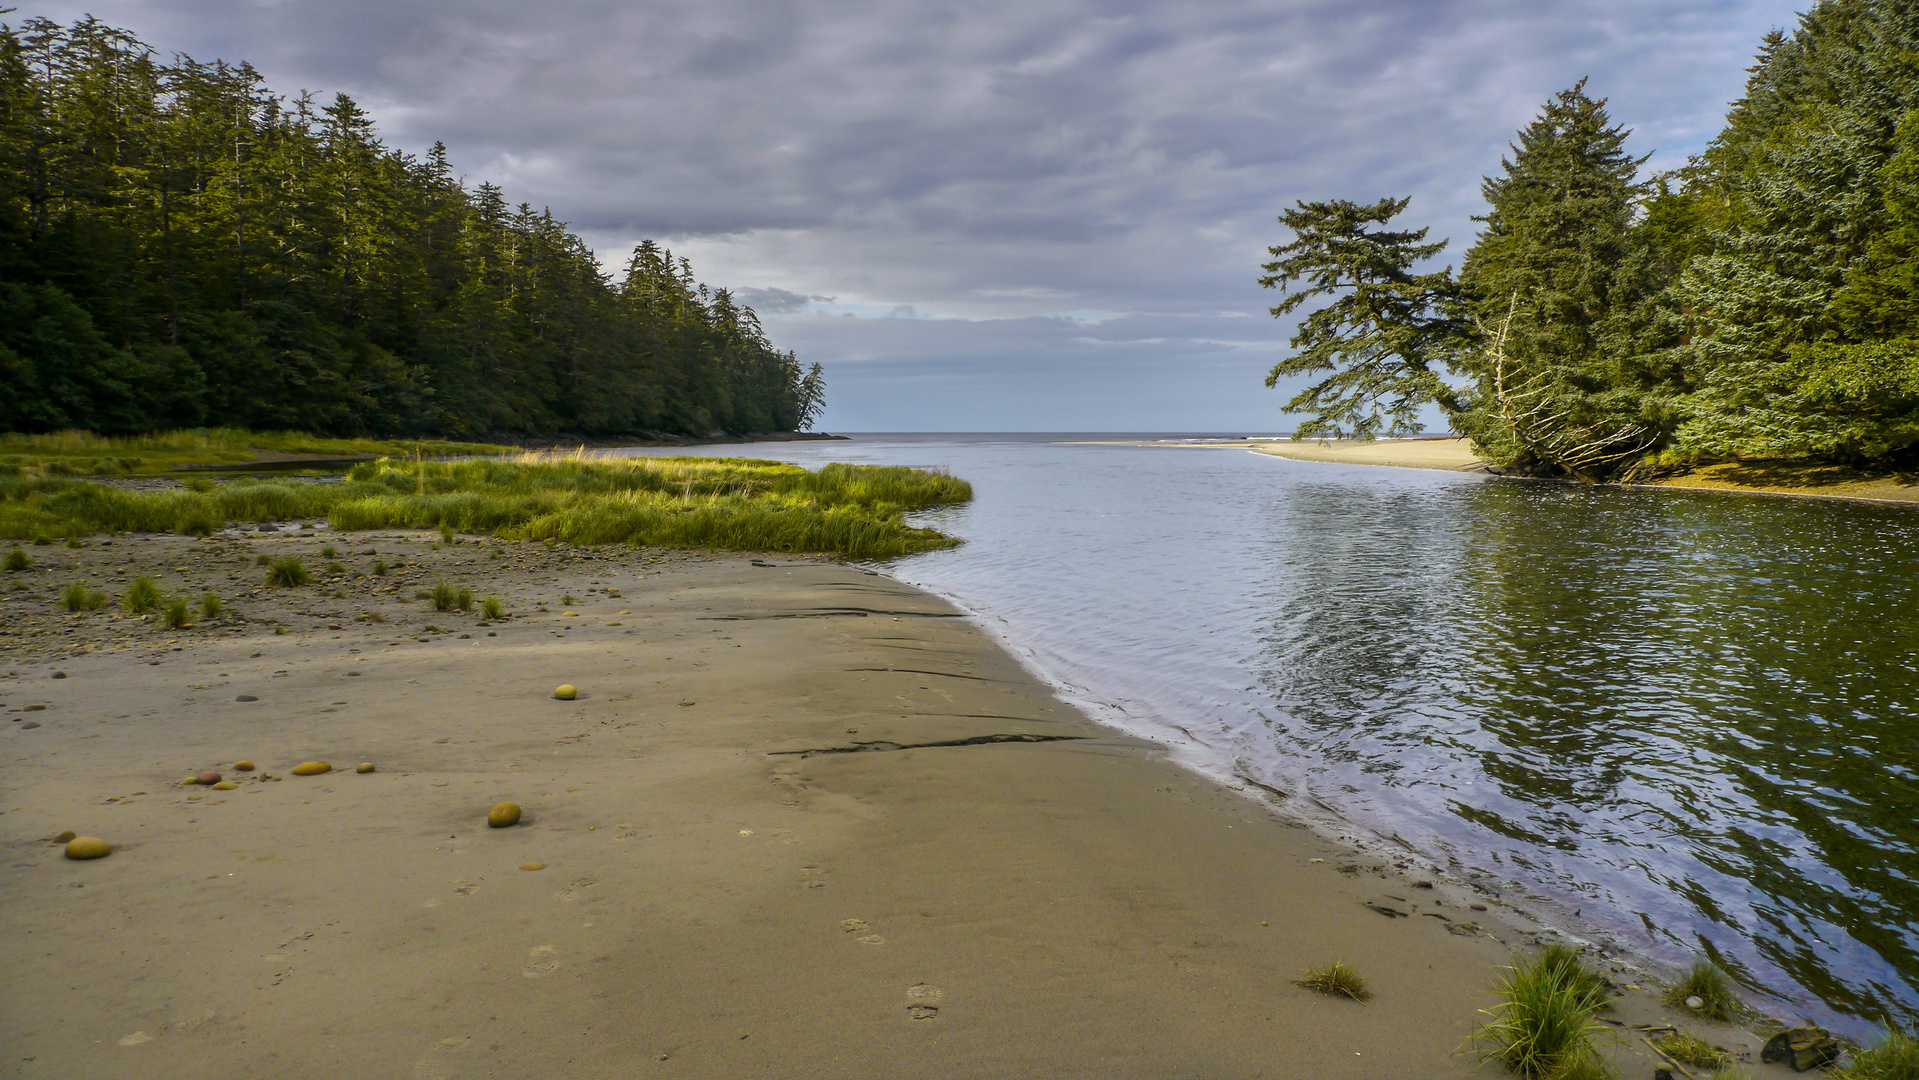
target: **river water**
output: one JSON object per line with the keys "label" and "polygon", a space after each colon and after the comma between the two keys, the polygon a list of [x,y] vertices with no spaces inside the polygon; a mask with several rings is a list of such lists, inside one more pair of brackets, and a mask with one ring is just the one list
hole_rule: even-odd
{"label": "river water", "polygon": [[698,448],[694,453],[945,468],[974,484],[975,502],[915,519],[967,540],[962,547],[891,562],[885,571],[967,607],[1038,670],[1114,724],[1168,743],[1200,769],[1241,774],[1320,803],[1377,835],[1395,835],[1437,862],[1554,898],[1602,932],[1668,964],[1704,951],[1756,989],[1755,1002],[1784,1019],[1806,1017],[1867,1037],[1884,1016],[1912,1025],[1919,1008],[1919,507],[1670,491],[1593,489],[1448,472],[1296,462],[1241,451],[1072,445],[1066,441],[1140,436],[870,435],[847,441]]}

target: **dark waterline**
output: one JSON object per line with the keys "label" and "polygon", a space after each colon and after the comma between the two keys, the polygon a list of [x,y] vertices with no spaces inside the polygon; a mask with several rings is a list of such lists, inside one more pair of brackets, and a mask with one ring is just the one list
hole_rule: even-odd
{"label": "dark waterline", "polygon": [[1772,1012],[1818,1019],[1864,1037],[1886,1016],[1911,1025],[1919,1012],[1919,510],[1870,504],[1568,487],[1443,472],[1294,462],[1242,452],[1058,444],[1167,435],[873,435],[827,444],[761,444],[692,450],[817,464],[832,460],[945,467],[974,484],[975,503],[925,517],[968,544],[891,564],[888,571],[975,610],[1045,673],[1107,709],[1121,724],[1302,795],[1458,867],[1519,881],[1581,909],[1586,919],[1670,963],[1704,950],[1747,981],[1780,996]]}

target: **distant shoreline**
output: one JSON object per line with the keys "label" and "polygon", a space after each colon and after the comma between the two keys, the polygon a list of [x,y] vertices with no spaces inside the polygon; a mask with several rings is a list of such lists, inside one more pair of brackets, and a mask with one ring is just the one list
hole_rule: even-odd
{"label": "distant shoreline", "polygon": [[[1894,503],[1919,503],[1919,473],[1868,476],[1840,466],[1759,461],[1755,462],[1727,462],[1702,466],[1682,475],[1621,486],[1641,488],[1678,489]],[[1441,436],[1396,440],[1279,440],[1253,439],[1212,441],[1109,443],[1100,444],[1190,449],[1246,449],[1261,454],[1308,462],[1385,466],[1490,473],[1490,464],[1473,453],[1468,439]]]}

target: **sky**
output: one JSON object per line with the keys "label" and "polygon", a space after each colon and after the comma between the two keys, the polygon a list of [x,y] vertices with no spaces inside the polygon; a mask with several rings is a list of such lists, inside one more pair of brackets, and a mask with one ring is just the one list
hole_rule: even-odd
{"label": "sky", "polygon": [[974,0],[961,6],[881,0],[86,0],[80,3],[18,1],[7,22],[92,15],[133,32],[161,53],[252,63],[276,92],[349,93],[372,113],[387,145],[419,153],[440,139],[469,185],[497,182],[511,201],[549,207],[614,268],[646,237],[691,258],[701,281],[733,289],[759,312],[775,345],[824,366],[828,397],[822,431],[1291,431],[1287,386],[1263,387],[1293,328],[1267,313],[1281,296],[1256,284],[1269,247],[1289,239],[1276,218],[1298,200],[1411,196],[1404,220],[1453,241],[1439,262],[1455,264],[1474,237],[1480,185],[1546,98],[1586,77],[1653,170],[1677,166],[1715,135],[1765,32],[1794,26],[1806,0],[1212,0],[1200,4],[1098,0]]}

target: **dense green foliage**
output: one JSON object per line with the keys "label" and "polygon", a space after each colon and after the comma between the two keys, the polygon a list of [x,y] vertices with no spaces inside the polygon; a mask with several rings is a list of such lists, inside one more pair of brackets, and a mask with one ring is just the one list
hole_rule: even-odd
{"label": "dense green foliage", "polygon": [[1919,81],[1919,9],[1889,0],[1822,0],[1792,34],[1770,35],[1723,132],[1681,171],[1645,180],[1604,108],[1578,85],[1550,100],[1483,188],[1490,211],[1459,272],[1413,273],[1445,246],[1388,226],[1406,200],[1302,202],[1282,217],[1295,241],[1273,249],[1262,285],[1305,284],[1273,312],[1288,315],[1310,296],[1336,298],[1300,323],[1290,356],[1268,378],[1332,372],[1287,405],[1305,416],[1297,436],[1410,432],[1420,408],[1433,403],[1497,465],[1513,472],[1601,479],[1629,476],[1645,462],[1734,457],[1891,462],[1919,450]]}
{"label": "dense green foliage", "polygon": [[695,281],[689,264],[649,241],[636,248],[620,281],[609,281],[585,244],[550,213],[511,205],[491,183],[468,191],[437,144],[423,160],[381,145],[368,116],[344,94],[323,107],[304,93],[290,102],[270,92],[253,68],[179,58],[166,64],[132,36],[88,18],[69,27],[38,19],[0,30],[0,431],[43,432],[77,427],[112,434],[209,425],[356,435],[778,431],[808,428],[824,398],[820,372],[771,347],[752,309]]}
{"label": "dense green foliage", "polygon": [[38,472],[44,475],[107,475],[163,472],[183,466],[256,463],[261,453],[343,458],[365,455],[404,456],[418,453],[434,457],[512,453],[512,447],[491,444],[422,440],[329,439],[296,432],[265,432],[205,428],[124,436],[102,436],[84,431],[65,430],[42,434],[0,433],[0,473]]}
{"label": "dense green foliage", "polygon": [[355,466],[342,484],[238,480],[206,489],[135,490],[60,477],[0,477],[0,537],[24,539],[115,531],[206,534],[230,522],[272,522],[325,517],[333,529],[437,528],[509,538],[765,551],[818,552],[877,559],[954,545],[940,533],[904,524],[904,512],[971,500],[971,486],[943,473],[896,467],[831,464],[814,471],[767,460],[526,455],[514,460],[483,459],[449,463],[384,459]]}

